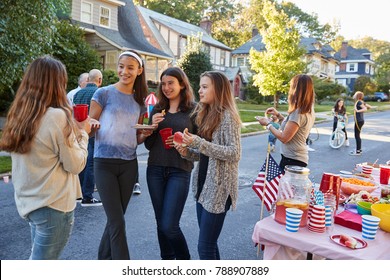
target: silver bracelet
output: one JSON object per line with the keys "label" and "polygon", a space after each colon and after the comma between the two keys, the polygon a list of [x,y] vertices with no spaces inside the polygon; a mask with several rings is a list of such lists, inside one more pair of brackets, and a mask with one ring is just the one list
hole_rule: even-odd
{"label": "silver bracelet", "polygon": [[266,125],[266,129],[269,130],[270,130],[270,129],[272,126],[272,124],[270,123]]}

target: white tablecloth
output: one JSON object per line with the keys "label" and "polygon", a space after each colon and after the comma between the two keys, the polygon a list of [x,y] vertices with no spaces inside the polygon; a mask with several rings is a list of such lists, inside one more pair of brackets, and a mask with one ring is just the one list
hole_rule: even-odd
{"label": "white tablecloth", "polygon": [[390,260],[390,234],[378,229],[375,240],[364,240],[361,236],[361,232],[357,231],[335,224],[332,234],[345,234],[356,237],[367,242],[368,246],[362,249],[352,249],[341,246],[331,240],[328,233],[316,233],[309,231],[307,227],[301,228],[295,233],[289,232],[285,230],[285,226],[274,221],[273,217],[269,216],[256,223],[252,237],[253,242],[265,245],[263,259],[267,260],[274,259],[306,259],[305,252],[309,252],[314,255],[321,256],[328,259],[343,260],[352,260],[359,259],[372,260],[377,259]]}

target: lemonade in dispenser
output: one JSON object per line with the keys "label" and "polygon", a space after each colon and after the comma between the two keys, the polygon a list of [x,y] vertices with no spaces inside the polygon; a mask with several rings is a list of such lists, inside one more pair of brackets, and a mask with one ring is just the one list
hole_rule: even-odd
{"label": "lemonade in dispenser", "polygon": [[307,224],[308,218],[308,212],[310,200],[310,192],[312,184],[309,178],[310,171],[308,168],[297,166],[287,165],[285,168],[285,174],[281,178],[279,183],[277,200],[276,201],[275,220],[282,224],[286,224],[286,208],[295,208],[299,209],[303,211],[301,222],[299,226],[304,228]]}

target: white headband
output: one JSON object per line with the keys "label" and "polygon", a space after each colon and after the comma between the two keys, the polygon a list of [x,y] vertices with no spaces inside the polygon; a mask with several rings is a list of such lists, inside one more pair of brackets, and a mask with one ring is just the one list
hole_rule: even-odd
{"label": "white headband", "polygon": [[122,57],[123,55],[127,55],[132,57],[136,59],[139,63],[142,68],[143,63],[142,65],[142,59],[135,53],[130,51],[126,51],[122,53],[121,53],[118,58],[118,59]]}

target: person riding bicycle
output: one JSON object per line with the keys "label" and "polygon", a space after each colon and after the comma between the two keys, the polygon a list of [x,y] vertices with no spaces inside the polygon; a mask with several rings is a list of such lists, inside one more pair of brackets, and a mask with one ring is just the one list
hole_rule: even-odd
{"label": "person riding bicycle", "polygon": [[[333,128],[333,132],[336,130],[338,121],[344,121],[344,123],[347,119],[347,116],[346,109],[344,105],[344,100],[340,98],[338,99],[337,99],[335,103],[334,108],[332,108],[332,112],[334,116]],[[345,134],[345,146],[347,146],[348,147],[350,145],[346,130],[345,125],[342,130]]]}

